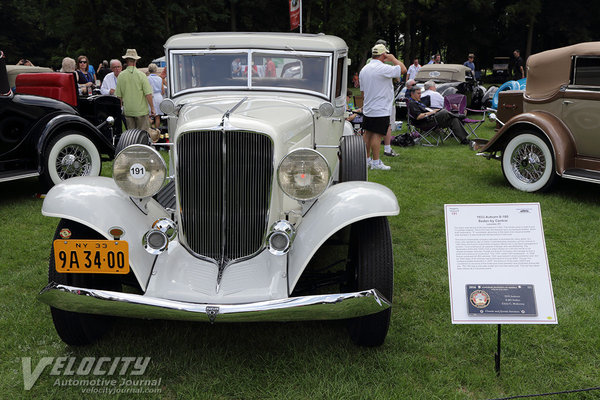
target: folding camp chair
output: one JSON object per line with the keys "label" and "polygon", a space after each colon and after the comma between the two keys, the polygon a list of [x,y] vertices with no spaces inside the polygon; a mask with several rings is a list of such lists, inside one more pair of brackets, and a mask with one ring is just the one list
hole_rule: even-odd
{"label": "folding camp chair", "polygon": [[[441,142],[441,137],[447,133],[447,129],[439,127],[435,120],[424,121],[422,120],[418,121],[411,117],[410,112],[407,112],[407,132],[409,132],[417,142],[424,146],[438,146]],[[406,98],[401,101],[405,101],[408,109],[408,103],[413,100]],[[442,132],[440,136],[440,131]]]}
{"label": "folding camp chair", "polygon": [[[478,110],[466,108],[466,96],[461,94],[450,94],[444,97],[444,108],[450,112],[458,114],[467,115],[467,112],[483,114],[481,119],[472,119],[467,117],[462,120],[463,127],[466,129],[470,136],[475,136],[477,139],[476,129],[485,122],[487,110]],[[445,141],[450,135],[444,139]]]}

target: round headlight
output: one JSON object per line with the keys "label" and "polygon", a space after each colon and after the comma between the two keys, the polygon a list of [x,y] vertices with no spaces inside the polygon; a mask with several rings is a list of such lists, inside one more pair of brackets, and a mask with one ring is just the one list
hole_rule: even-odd
{"label": "round headlight", "polygon": [[140,198],[152,196],[158,192],[162,187],[166,178],[166,166],[165,162],[159,153],[154,149],[145,145],[135,144],[127,147],[118,154],[113,163],[113,178],[118,186],[129,195],[133,197]]}
{"label": "round headlight", "polygon": [[328,186],[331,174],[329,166],[324,157],[317,151],[310,149],[299,149],[288,153],[281,162],[278,168],[278,183],[282,190],[290,197],[297,200],[310,200],[315,198],[322,194]]}

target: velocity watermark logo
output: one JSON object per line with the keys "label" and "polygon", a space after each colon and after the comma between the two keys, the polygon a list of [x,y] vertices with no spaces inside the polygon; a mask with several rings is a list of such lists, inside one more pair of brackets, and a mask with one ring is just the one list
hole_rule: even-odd
{"label": "velocity watermark logo", "polygon": [[[161,378],[157,379],[149,379],[133,378],[144,374],[150,362],[150,357],[84,357],[80,359],[73,357],[42,357],[33,368],[32,357],[22,357],[22,365],[24,389],[29,391],[35,384],[44,371],[49,370],[49,376],[56,376],[52,386],[82,387],[82,393],[160,393]],[[95,377],[90,380],[90,376]]]}

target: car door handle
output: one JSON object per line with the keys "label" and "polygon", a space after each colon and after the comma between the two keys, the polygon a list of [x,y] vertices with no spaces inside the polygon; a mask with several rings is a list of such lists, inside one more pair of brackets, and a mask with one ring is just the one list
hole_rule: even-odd
{"label": "car door handle", "polygon": [[562,104],[568,105],[574,103],[571,101],[566,100],[562,102],[564,103]]}

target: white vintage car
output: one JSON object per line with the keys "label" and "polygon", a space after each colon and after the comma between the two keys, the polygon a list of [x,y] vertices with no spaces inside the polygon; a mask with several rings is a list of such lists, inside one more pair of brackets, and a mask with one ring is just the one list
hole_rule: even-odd
{"label": "white vintage car", "polygon": [[142,130],[128,130],[121,137],[112,177],[77,177],[55,186],[46,196],[42,211],[45,216],[60,218],[49,262],[49,285],[40,292],[39,299],[50,305],[54,324],[62,340],[71,345],[89,344],[105,332],[111,316],[218,322],[347,319],[352,340],[360,345],[373,346],[382,344],[389,328],[393,287],[393,253],[387,217],[399,214],[397,199],[387,187],[367,182],[366,153],[361,137],[354,135],[344,119],[347,81],[348,49],[343,39],[320,34],[196,33],[175,35],[167,41],[168,97],[160,106],[169,118],[170,145],[167,164]]}

